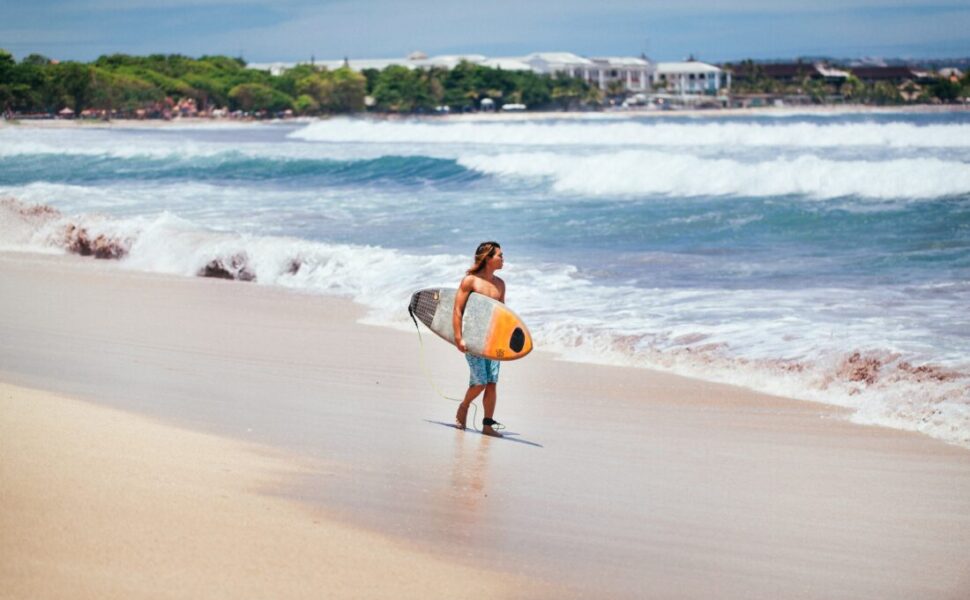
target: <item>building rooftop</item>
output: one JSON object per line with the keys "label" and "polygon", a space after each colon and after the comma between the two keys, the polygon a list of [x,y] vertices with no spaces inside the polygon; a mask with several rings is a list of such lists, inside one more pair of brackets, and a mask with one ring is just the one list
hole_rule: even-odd
{"label": "building rooftop", "polygon": [[650,62],[645,59],[637,57],[592,57],[591,59],[594,63],[601,64],[606,64],[610,66],[623,67],[648,67]]}
{"label": "building rooftop", "polygon": [[522,62],[543,61],[548,63],[563,64],[572,64],[593,65],[592,61],[569,52],[535,52],[521,58]]}
{"label": "building rooftop", "polygon": [[481,66],[500,69],[508,71],[532,71],[532,67],[518,58],[491,58],[480,62]]}
{"label": "building rooftop", "polygon": [[658,74],[683,72],[706,73],[711,73],[720,72],[721,69],[713,65],[697,61],[684,61],[680,62],[662,62],[656,63],[655,67]]}

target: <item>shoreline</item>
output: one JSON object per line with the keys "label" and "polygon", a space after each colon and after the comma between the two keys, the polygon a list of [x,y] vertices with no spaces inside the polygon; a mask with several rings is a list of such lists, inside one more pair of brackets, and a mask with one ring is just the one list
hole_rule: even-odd
{"label": "shoreline", "polygon": [[61,128],[78,127],[97,128],[233,127],[288,124],[297,125],[332,119],[358,119],[374,121],[409,121],[477,122],[579,120],[594,118],[610,120],[620,120],[647,117],[717,117],[756,116],[776,117],[794,114],[833,116],[855,114],[937,114],[970,112],[969,105],[910,105],[888,106],[845,105],[841,106],[792,105],[776,107],[704,109],[688,108],[673,110],[651,110],[645,109],[586,111],[545,111],[514,113],[472,113],[439,115],[357,114],[317,117],[301,117],[289,119],[268,119],[264,120],[190,117],[169,120],[157,119],[113,119],[108,121],[79,119],[16,119],[12,121],[0,120],[0,128],[9,127]]}
{"label": "shoreline", "polygon": [[[577,341],[553,337],[545,340],[556,359],[579,364],[605,364],[681,376],[805,402],[814,402],[855,411],[848,417],[856,423],[918,433],[970,451],[964,405],[961,401],[959,381],[967,379],[965,367],[924,360],[911,360],[876,350],[864,350],[848,345],[833,350],[843,353],[839,362],[819,369],[809,360],[755,359],[704,352],[708,347],[717,350],[717,345],[685,345],[683,350],[675,347],[666,354],[648,349],[636,353],[625,348],[626,341],[618,335],[604,342],[594,336]],[[39,243],[28,243],[29,231],[40,231],[44,220],[56,225],[57,238],[48,237],[46,251],[55,254],[65,252],[78,258],[90,255],[109,260],[122,270],[130,269],[125,260],[131,259],[148,273],[181,272],[170,264],[147,262],[127,255],[133,241],[124,228],[105,227],[98,223],[99,215],[66,215],[47,205],[31,206],[12,198],[0,198],[0,208],[7,208],[14,224],[8,231],[14,240],[19,238],[23,244],[3,245],[0,249],[41,252]],[[261,257],[278,254],[232,240],[238,260],[225,251],[205,250],[210,259],[180,273],[184,276],[238,279],[248,283],[257,276],[251,265],[260,263]],[[282,265],[255,284],[276,289],[297,290],[314,298],[334,300],[320,280],[311,286],[286,276]],[[396,331],[409,330],[411,324],[406,315],[388,311],[389,307],[375,308],[372,298],[361,296],[362,310],[371,311],[364,321]],[[292,239],[271,236],[264,239],[283,243],[283,254],[293,261],[313,265],[315,253],[290,247]],[[924,402],[905,405],[890,403],[907,391]],[[375,285],[365,280],[352,285]],[[132,230],[139,236],[140,226]]]}
{"label": "shoreline", "polygon": [[[970,454],[918,434],[848,423],[836,408],[640,369],[568,363],[540,352],[504,370],[498,418],[509,425],[511,439],[494,440],[445,428],[454,408],[435,396],[416,362],[414,335],[356,322],[364,311],[348,301],[241,283],[140,273],[77,257],[2,252],[0,258],[1,382],[44,389],[189,429],[267,447],[328,468],[274,481],[262,493],[323,508],[335,520],[398,540],[408,540],[441,561],[446,556],[539,583],[557,581],[578,593],[633,597],[679,590],[680,597],[770,598],[785,590],[787,597],[947,597],[970,584],[964,552],[970,542]],[[449,392],[462,387],[465,374],[459,354],[432,341],[425,346],[432,377]],[[844,558],[866,556],[862,566]],[[174,463],[191,459],[173,454]]]}

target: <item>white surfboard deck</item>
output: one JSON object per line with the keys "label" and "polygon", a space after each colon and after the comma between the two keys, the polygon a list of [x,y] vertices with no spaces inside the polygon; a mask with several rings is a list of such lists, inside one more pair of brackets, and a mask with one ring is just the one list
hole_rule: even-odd
{"label": "white surfboard deck", "polygon": [[[470,354],[497,360],[515,360],[528,354],[533,348],[531,334],[520,318],[502,302],[477,293],[470,293],[465,306],[462,323],[462,336]],[[413,316],[444,340],[454,345],[453,311],[457,290],[449,288],[433,288],[417,291],[412,296],[409,309]]]}

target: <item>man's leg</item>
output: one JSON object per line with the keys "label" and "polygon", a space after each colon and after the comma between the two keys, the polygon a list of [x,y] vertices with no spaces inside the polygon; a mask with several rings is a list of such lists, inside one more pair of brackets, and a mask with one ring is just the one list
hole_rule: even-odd
{"label": "man's leg", "polygon": [[[485,386],[485,392],[483,401],[485,422],[488,423],[493,417],[497,399],[497,384],[490,383]],[[482,431],[484,434],[498,437],[502,436],[490,426],[492,425],[485,424]]]}
{"label": "man's leg", "polygon": [[460,404],[456,416],[456,424],[461,429],[465,429],[467,413],[469,407],[471,403],[487,386],[481,385],[470,385],[463,400]]}

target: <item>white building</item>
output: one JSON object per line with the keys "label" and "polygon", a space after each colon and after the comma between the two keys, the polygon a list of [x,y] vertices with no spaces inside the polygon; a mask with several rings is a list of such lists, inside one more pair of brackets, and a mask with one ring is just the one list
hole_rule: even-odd
{"label": "white building", "polygon": [[518,60],[529,65],[536,73],[547,74],[561,73],[573,77],[579,77],[603,90],[613,81],[621,81],[627,91],[644,91],[649,89],[651,81],[650,75],[652,70],[649,61],[643,58],[631,57],[598,57],[590,59],[566,52],[545,52],[530,54]]}
{"label": "white building", "polygon": [[[567,52],[536,52],[523,57],[500,57],[490,58],[477,54],[428,56],[420,52],[415,52],[404,58],[352,59],[316,61],[314,65],[333,70],[346,66],[358,72],[368,69],[382,70],[390,66],[402,66],[409,69],[436,67],[450,69],[465,61],[478,65],[510,71],[531,71],[541,74],[553,75],[559,73],[572,77],[577,77],[604,90],[612,81],[621,81],[627,91],[643,92],[651,88],[653,68],[647,59],[634,57],[601,57],[590,59]],[[301,63],[279,63],[250,63],[249,68],[268,70],[275,76]]]}
{"label": "white building", "polygon": [[490,58],[483,61],[479,64],[484,67],[499,69],[506,71],[533,71],[532,66],[522,61],[522,58],[508,57],[503,57],[499,58]]}
{"label": "white building", "polygon": [[605,90],[610,83],[616,81],[623,83],[624,87],[627,91],[633,91],[637,92],[650,90],[652,66],[645,58],[627,57],[593,57],[594,67],[591,71],[591,78],[587,80],[592,84],[598,85],[600,89]]}
{"label": "white building", "polygon": [[402,66],[409,69],[440,67],[439,68],[451,69],[455,67],[461,62],[466,61],[477,65],[486,60],[485,56],[476,54],[470,55],[442,55],[430,57],[421,52],[415,52],[403,58],[354,59],[323,61],[315,63],[330,70],[334,70],[342,67],[346,64],[351,69],[358,72],[367,69],[382,70],[389,66]]}
{"label": "white building", "polygon": [[537,73],[550,75],[560,73],[573,77],[581,77],[588,80],[594,63],[590,60],[568,52],[540,52],[530,54],[518,60],[528,65]]}
{"label": "white building", "polygon": [[652,76],[653,87],[659,89],[665,89],[669,92],[684,94],[709,94],[714,95],[730,89],[731,78],[729,73],[715,66],[697,61],[686,61],[682,62],[666,62],[656,63]]}
{"label": "white building", "polygon": [[[406,57],[398,58],[347,59],[315,61],[311,64],[319,67],[324,67],[329,70],[334,70],[347,66],[351,69],[358,72],[368,69],[382,70],[390,66],[401,66],[410,69],[439,67],[449,69],[453,68],[463,61],[480,64],[486,61],[486,57],[482,55],[444,55],[429,57],[421,52],[414,52]],[[272,75],[277,75],[300,64],[310,64],[306,62],[297,62],[289,63],[278,62],[274,63],[248,63],[248,68],[263,70],[269,70]]]}

